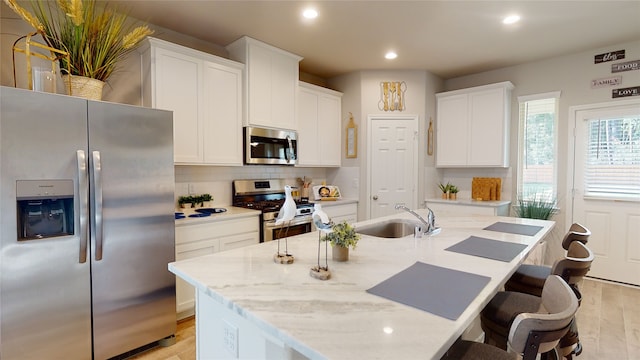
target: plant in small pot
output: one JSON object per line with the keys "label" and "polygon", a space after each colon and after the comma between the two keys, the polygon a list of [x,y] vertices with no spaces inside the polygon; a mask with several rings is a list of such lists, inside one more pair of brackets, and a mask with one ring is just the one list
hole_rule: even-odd
{"label": "plant in small pot", "polygon": [[199,196],[199,205],[202,207],[210,207],[212,200],[213,202],[213,198],[210,194],[206,193]]}
{"label": "plant in small pot", "polygon": [[534,195],[525,197],[519,196],[517,205],[514,206],[514,210],[517,217],[524,218],[547,220],[557,212],[556,206],[557,202],[555,198],[541,194],[534,194]]}
{"label": "plant in small pot", "polygon": [[194,201],[195,201],[193,196],[180,196],[178,199],[178,203],[181,209],[182,208],[191,208],[195,206]]}
{"label": "plant in small pot", "polygon": [[456,200],[457,198],[457,194],[459,191],[459,189],[454,185],[450,185],[449,190],[449,194],[448,199],[451,200]]}
{"label": "plant in small pot", "polygon": [[440,183],[438,186],[442,192],[442,199],[447,199],[449,198],[450,190],[452,185],[448,182],[446,184]]}
{"label": "plant in small pot", "polygon": [[356,233],[353,227],[345,221],[344,222],[332,225],[332,232],[327,234],[323,239],[323,241],[329,241],[332,247],[332,260],[341,262],[348,261],[349,257],[349,247],[355,249],[358,241],[360,240],[360,235]]}
{"label": "plant in small pot", "polygon": [[[130,22],[126,14],[119,12],[106,2],[91,0],[59,0],[55,1],[39,0],[30,1],[32,13],[21,7],[16,0],[4,0],[8,6],[35,29],[35,34],[41,35],[46,45],[69,55],[58,57],[63,80],[71,95],[100,100],[104,83],[116,69],[117,64],[129,53],[134,50],[145,37],[154,33],[146,25],[136,26]],[[54,57],[58,55],[51,52]]]}

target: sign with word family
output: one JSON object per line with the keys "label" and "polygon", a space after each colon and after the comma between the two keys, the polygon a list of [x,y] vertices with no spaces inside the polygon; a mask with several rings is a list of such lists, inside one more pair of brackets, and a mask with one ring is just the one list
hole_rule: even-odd
{"label": "sign with word family", "polygon": [[634,87],[615,89],[612,92],[612,98],[618,98],[623,97],[636,96],[640,95],[640,86],[636,86]]}
{"label": "sign with word family", "polygon": [[627,71],[638,70],[640,69],[640,60],[634,60],[632,61],[624,62],[622,63],[612,64],[612,67],[611,72],[614,73]]}
{"label": "sign with word family", "polygon": [[612,61],[620,60],[625,58],[625,50],[619,50],[611,52],[595,55],[594,60],[595,64]]}
{"label": "sign with word family", "polygon": [[602,87],[619,85],[621,83],[622,77],[623,76],[616,76],[612,77],[596,79],[595,79],[591,81],[591,88],[598,88]]}

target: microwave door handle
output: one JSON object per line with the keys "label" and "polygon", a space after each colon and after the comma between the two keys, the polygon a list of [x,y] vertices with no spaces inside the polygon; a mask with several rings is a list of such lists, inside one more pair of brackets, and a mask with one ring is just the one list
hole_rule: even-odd
{"label": "microwave door handle", "polygon": [[88,236],[89,238],[88,229],[88,189],[89,189],[88,185],[86,160],[86,156],[84,150],[77,150],[76,154],[77,162],[78,188],[79,218],[79,236],[80,240],[79,263],[85,263],[87,259]]}
{"label": "microwave door handle", "polygon": [[293,158],[294,151],[293,153],[293,147],[291,139],[289,135],[286,136],[286,137],[288,144],[288,148],[286,154],[285,152],[285,157],[288,163],[296,159]]}

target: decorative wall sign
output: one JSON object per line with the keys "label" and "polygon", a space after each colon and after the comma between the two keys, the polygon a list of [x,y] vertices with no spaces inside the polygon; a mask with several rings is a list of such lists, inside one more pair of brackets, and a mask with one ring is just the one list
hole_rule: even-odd
{"label": "decorative wall sign", "polygon": [[591,81],[591,88],[598,88],[602,87],[619,85],[621,83],[622,77],[623,76],[616,76],[612,77],[596,79],[595,79]]}
{"label": "decorative wall sign", "polygon": [[615,89],[612,92],[612,98],[619,98],[623,97],[636,96],[640,95],[640,86],[636,86],[634,87]]}
{"label": "decorative wall sign", "polygon": [[595,54],[594,61],[595,64],[604,62],[620,60],[625,58],[625,50],[619,50],[615,51],[596,55]]}
{"label": "decorative wall sign", "polygon": [[612,66],[611,72],[614,73],[627,71],[638,70],[640,69],[640,60],[634,60],[632,61],[631,61],[620,63],[610,65]]}
{"label": "decorative wall sign", "polygon": [[346,131],[346,158],[357,158],[357,126],[354,121],[352,113],[349,113],[350,116]]}
{"label": "decorative wall sign", "polygon": [[407,86],[404,81],[402,82],[380,82],[380,90],[381,90],[379,103],[378,104],[379,110],[388,111],[402,111],[406,108],[405,99],[405,94]]}

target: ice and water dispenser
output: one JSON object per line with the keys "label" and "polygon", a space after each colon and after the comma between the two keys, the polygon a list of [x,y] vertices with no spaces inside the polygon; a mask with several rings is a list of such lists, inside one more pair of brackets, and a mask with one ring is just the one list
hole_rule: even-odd
{"label": "ice and water dispenser", "polygon": [[74,231],[74,191],[73,180],[17,180],[16,185],[17,217],[17,232],[19,241],[31,240],[73,235]]}

